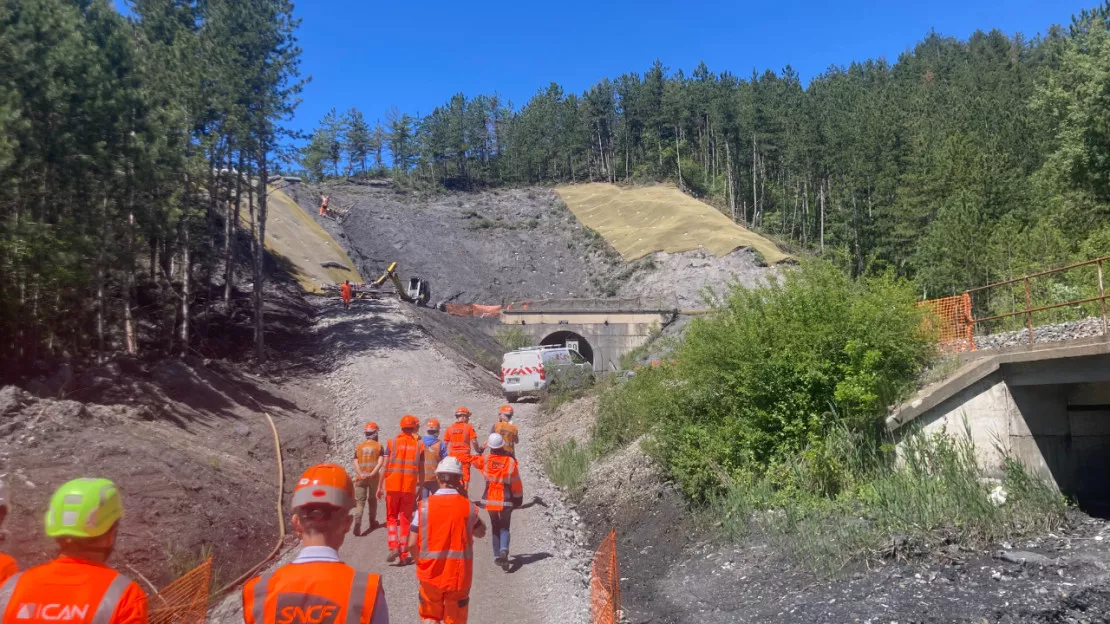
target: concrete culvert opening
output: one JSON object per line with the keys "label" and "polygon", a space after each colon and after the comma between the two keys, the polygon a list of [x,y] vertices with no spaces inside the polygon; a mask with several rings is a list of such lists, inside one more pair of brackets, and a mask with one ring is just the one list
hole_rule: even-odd
{"label": "concrete culvert opening", "polygon": [[575,350],[586,360],[592,365],[594,362],[594,356],[592,347],[584,337],[574,332],[568,331],[558,331],[547,336],[540,342],[541,346],[566,346]]}

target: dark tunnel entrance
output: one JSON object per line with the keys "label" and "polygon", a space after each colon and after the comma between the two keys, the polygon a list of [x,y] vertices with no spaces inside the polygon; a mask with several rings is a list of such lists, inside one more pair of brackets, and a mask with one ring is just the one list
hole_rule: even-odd
{"label": "dark tunnel entrance", "polygon": [[594,362],[594,356],[592,347],[584,337],[574,332],[564,330],[553,333],[545,337],[540,344],[543,346],[566,346],[576,351],[586,360],[592,365]]}

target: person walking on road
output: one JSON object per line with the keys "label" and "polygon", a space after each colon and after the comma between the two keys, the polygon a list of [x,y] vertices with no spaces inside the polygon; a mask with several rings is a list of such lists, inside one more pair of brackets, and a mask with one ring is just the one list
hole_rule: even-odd
{"label": "person walking on road", "polygon": [[410,547],[417,552],[416,576],[419,582],[419,615],[424,622],[442,622],[446,624],[467,624],[469,599],[473,573],[473,539],[485,537],[486,529],[480,518],[478,508],[461,493],[462,487],[463,465],[457,458],[449,456],[440,462],[436,469],[438,490],[422,502],[413,520],[409,540]]}
{"label": "person walking on road", "polygon": [[[18,565],[15,559],[5,553],[0,553],[0,584],[4,583],[7,579],[14,575],[18,572]],[[9,511],[9,497],[8,488],[6,482],[0,480],[0,526],[2,526]]]}
{"label": "person walking on road", "polygon": [[470,465],[472,457],[481,453],[478,443],[476,431],[469,423],[471,412],[467,407],[458,407],[455,413],[456,422],[449,427],[444,435],[444,441],[447,445],[447,454],[458,459],[462,465],[462,493],[466,497],[470,478]]}
{"label": "person walking on road", "polygon": [[435,419],[429,419],[425,426],[426,434],[422,440],[425,446],[424,461],[424,478],[419,498],[423,499],[432,494],[438,489],[438,485],[435,474],[435,470],[438,464],[447,454],[446,444],[439,439],[440,425],[439,421]]}
{"label": "person walking on road", "polygon": [[511,423],[514,413],[514,409],[509,405],[503,405],[499,411],[499,421],[494,424],[491,428],[490,433],[496,433],[500,435],[504,442],[504,449],[507,454],[515,459],[515,447],[519,442],[519,432],[517,426]]}
{"label": "person walking on road", "polygon": [[349,310],[352,298],[353,288],[349,280],[345,280],[340,288],[342,300],[345,308]]}
{"label": "person walking on road", "polygon": [[392,563],[399,560],[401,566],[411,562],[408,547],[409,526],[415,509],[417,492],[424,480],[424,444],[416,439],[420,424],[419,419],[412,415],[405,415],[400,422],[402,433],[387,442],[385,473],[378,490],[378,498],[386,497],[388,540],[389,554],[386,561]]}
{"label": "person walking on road", "polygon": [[29,624],[64,621],[68,624],[146,624],[148,617],[147,596],[136,583],[105,564],[113,552],[123,511],[119,490],[111,480],[99,478],[82,478],[67,482],[55,491],[50,501],[45,520],[45,533],[58,544],[61,553],[54,560],[13,575],[0,588],[0,614],[4,623],[17,622]]}
{"label": "person walking on road", "polygon": [[508,452],[503,437],[497,433],[491,433],[486,445],[490,452],[489,456],[476,456],[473,461],[474,466],[482,472],[486,484],[481,503],[489,513],[494,561],[505,571],[509,571],[510,528],[513,509],[517,508],[523,503],[523,490],[517,462]]}
{"label": "person walking on road", "polygon": [[346,622],[365,624],[389,624],[389,614],[383,586],[379,575],[357,571],[340,560],[338,552],[352,524],[351,510],[354,505],[354,486],[346,471],[337,464],[326,463],[310,467],[302,476],[293,493],[291,523],[303,546],[293,562],[247,581],[242,590],[244,624],[338,624]]}
{"label": "person walking on road", "polygon": [[368,503],[369,509],[369,527],[372,532],[378,525],[376,520],[377,502],[376,494],[379,487],[379,483],[384,462],[383,446],[378,441],[379,429],[377,424],[369,421],[364,428],[365,440],[357,445],[355,450],[354,463],[356,478],[354,484],[355,515],[354,526],[354,531],[356,535],[360,532],[363,509]]}

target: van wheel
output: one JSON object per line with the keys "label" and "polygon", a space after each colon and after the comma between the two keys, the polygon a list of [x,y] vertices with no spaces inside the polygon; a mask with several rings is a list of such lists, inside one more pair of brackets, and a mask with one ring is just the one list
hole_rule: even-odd
{"label": "van wheel", "polygon": [[519,398],[516,393],[504,393],[505,400],[509,403],[517,403]]}

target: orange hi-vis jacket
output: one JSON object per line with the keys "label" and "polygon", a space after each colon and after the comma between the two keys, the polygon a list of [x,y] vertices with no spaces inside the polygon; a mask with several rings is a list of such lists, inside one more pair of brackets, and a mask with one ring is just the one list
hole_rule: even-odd
{"label": "orange hi-vis jacket", "polygon": [[388,455],[384,488],[386,492],[395,492],[416,493],[419,485],[418,480],[420,463],[424,460],[425,449],[423,443],[416,440],[409,434],[401,433],[395,438],[388,441]]}
{"label": "orange hi-vis jacket", "polygon": [[455,493],[443,495],[431,495],[420,504],[417,542],[419,549],[416,560],[416,574],[419,581],[429,584],[443,591],[468,591],[472,585],[473,562],[473,529],[479,521],[479,510],[464,496]]}
{"label": "orange hi-vis jacket", "polygon": [[380,575],[361,572],[342,562],[310,562],[285,565],[270,573],[252,579],[243,587],[243,615],[246,624],[370,624],[380,584]]}
{"label": "orange hi-vis jacket", "polygon": [[489,511],[500,511],[505,507],[511,507],[511,500],[523,498],[522,482],[520,478],[517,460],[507,455],[490,455],[488,456],[478,456],[473,459],[473,463],[482,473],[486,481],[485,491],[482,497],[485,508]]}
{"label": "orange hi-vis jacket", "polygon": [[19,572],[18,565],[14,558],[0,552],[0,585],[9,578]]}
{"label": "orange hi-vis jacket", "polygon": [[436,482],[435,472],[440,460],[440,450],[445,443],[441,440],[430,446],[426,446],[424,454],[424,483]]}
{"label": "orange hi-vis jacket", "polygon": [[382,454],[383,447],[377,440],[365,440],[357,445],[355,452],[355,458],[360,470],[365,473],[370,473],[376,465],[379,458]]}
{"label": "orange hi-vis jacket", "polygon": [[493,432],[497,433],[502,436],[504,443],[504,449],[511,454],[514,452],[515,444],[519,442],[518,428],[509,422],[499,421],[493,425]]}
{"label": "orange hi-vis jacket", "polygon": [[345,283],[340,286],[342,298],[346,299],[350,299],[352,296],[352,287],[348,284]]}
{"label": "orange hi-vis jacket", "polygon": [[24,624],[63,622],[67,624],[146,624],[148,616],[147,597],[137,584],[105,565],[81,559],[62,556],[54,560],[14,575],[0,587],[0,611],[3,622],[17,622]]}
{"label": "orange hi-vis jacket", "polygon": [[457,422],[447,428],[442,441],[448,445],[448,454],[459,459],[465,464],[468,460],[472,453],[472,448],[471,443],[477,436],[476,431],[469,423]]}

